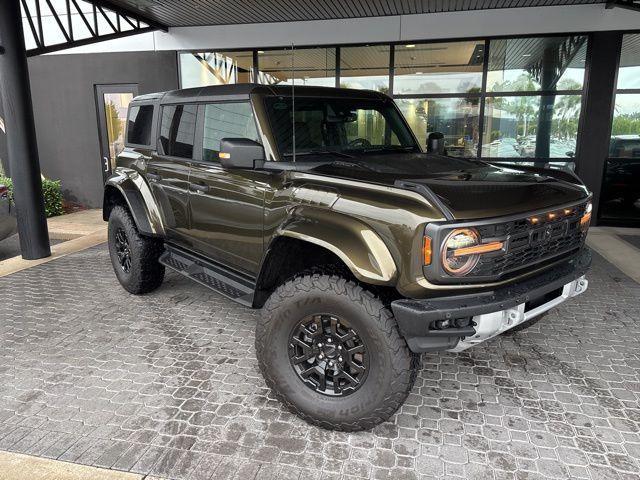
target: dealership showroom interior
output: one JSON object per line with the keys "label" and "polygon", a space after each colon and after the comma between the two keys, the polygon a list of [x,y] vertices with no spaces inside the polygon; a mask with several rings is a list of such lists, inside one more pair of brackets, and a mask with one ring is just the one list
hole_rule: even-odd
{"label": "dealership showroom interior", "polygon": [[528,479],[640,480],[640,0],[0,0],[0,480],[327,480]]}

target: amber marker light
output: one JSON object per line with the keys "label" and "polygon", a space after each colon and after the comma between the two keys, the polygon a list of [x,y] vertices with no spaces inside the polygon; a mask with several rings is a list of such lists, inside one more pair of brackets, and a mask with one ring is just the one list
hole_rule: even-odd
{"label": "amber marker light", "polygon": [[453,251],[453,256],[457,257],[461,256],[479,254],[487,253],[500,250],[503,248],[504,244],[503,242],[489,242],[491,243],[482,244],[475,246],[460,248]]}
{"label": "amber marker light", "polygon": [[548,215],[548,219],[551,220],[555,219],[557,215],[556,213],[549,213]]}
{"label": "amber marker light", "polygon": [[231,156],[230,153],[226,152],[219,152],[219,158],[222,159],[230,159]]}
{"label": "amber marker light", "polygon": [[580,223],[581,228],[584,232],[589,227],[592,214],[592,204],[588,203],[584,214],[581,218]]}
{"label": "amber marker light", "polygon": [[424,236],[423,245],[423,253],[424,265],[430,265],[432,260],[432,240],[429,236]]}
{"label": "amber marker light", "polygon": [[538,217],[530,217],[529,220],[531,224],[538,224],[540,220]]}

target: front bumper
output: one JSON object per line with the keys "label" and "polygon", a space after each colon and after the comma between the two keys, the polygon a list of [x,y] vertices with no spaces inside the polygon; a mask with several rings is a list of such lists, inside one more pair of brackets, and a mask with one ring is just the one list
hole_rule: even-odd
{"label": "front bumper", "polygon": [[[588,281],[583,277],[591,264],[591,252],[585,247],[570,261],[543,273],[497,289],[469,294],[420,300],[405,299],[393,301],[391,306],[402,334],[413,352],[417,353],[446,350],[455,352],[464,350],[487,340],[545,312],[572,297],[584,292],[588,286]],[[436,329],[433,325],[440,320],[446,320],[452,327]],[[462,327],[454,326],[457,320],[470,325]]]}

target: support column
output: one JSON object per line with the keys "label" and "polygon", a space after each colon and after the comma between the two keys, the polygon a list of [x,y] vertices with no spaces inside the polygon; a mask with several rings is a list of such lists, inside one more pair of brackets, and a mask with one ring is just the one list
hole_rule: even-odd
{"label": "support column", "polygon": [[[553,112],[555,103],[555,95],[540,96],[536,137],[536,142],[535,157],[539,159],[547,159],[550,155],[550,146],[553,116]],[[554,89],[555,69],[555,61],[558,47],[546,47],[542,60],[540,77],[541,90],[546,91]]]}
{"label": "support column", "polygon": [[587,54],[586,93],[583,102],[580,124],[580,133],[576,153],[576,172],[594,194],[592,225],[597,221],[597,213],[605,166],[609,150],[613,109],[619,57],[622,43],[622,33],[616,32],[596,32],[591,35]]}
{"label": "support column", "polygon": [[9,165],[13,186],[13,193],[16,206],[18,227],[22,257],[28,260],[43,258],[51,255],[42,188],[27,61],[19,0],[0,0],[0,93],[4,107]]}

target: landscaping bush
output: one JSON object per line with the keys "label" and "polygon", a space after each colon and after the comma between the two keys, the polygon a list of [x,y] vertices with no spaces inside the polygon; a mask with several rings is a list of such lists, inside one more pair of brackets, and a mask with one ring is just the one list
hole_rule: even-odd
{"label": "landscaping bush", "polygon": [[[63,210],[62,195],[60,181],[56,181],[47,179],[42,179],[42,185],[46,216],[51,217],[61,215],[65,212]],[[13,198],[13,187],[12,180],[7,177],[0,176],[0,183],[8,186],[10,198]]]}

